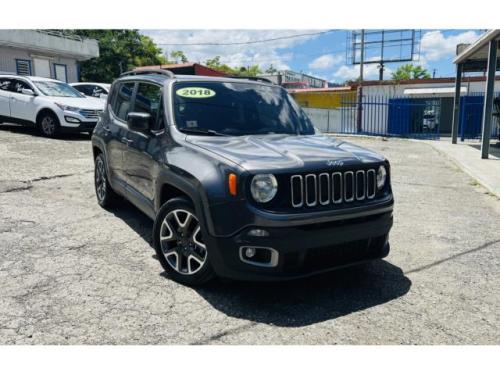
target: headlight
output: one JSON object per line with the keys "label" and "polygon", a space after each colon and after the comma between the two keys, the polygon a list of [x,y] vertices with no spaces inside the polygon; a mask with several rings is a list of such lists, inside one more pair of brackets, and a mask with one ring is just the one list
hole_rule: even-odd
{"label": "headlight", "polygon": [[80,111],[80,108],[76,107],[69,106],[59,103],[55,103],[61,110],[66,111],[76,112]]}
{"label": "headlight", "polygon": [[377,173],[377,187],[380,191],[385,185],[385,184],[387,176],[386,168],[384,166],[380,166]]}
{"label": "headlight", "polygon": [[253,177],[250,188],[252,196],[257,202],[262,203],[266,203],[272,200],[275,196],[277,192],[278,184],[276,179],[273,174],[258,174]]}

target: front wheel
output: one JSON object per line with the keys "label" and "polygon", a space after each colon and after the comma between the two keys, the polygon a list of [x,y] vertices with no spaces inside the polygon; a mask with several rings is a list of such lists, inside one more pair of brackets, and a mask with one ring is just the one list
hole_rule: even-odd
{"label": "front wheel", "polygon": [[201,226],[191,202],[184,198],[175,198],[162,205],[155,220],[153,231],[153,237],[155,250],[158,258],[166,273],[174,280],[181,283],[189,285],[200,285],[205,283],[212,279],[215,275],[209,261],[209,253],[203,238]]}
{"label": "front wheel", "polygon": [[49,112],[44,112],[38,120],[38,126],[40,133],[46,137],[53,138],[57,136],[59,132],[60,125],[57,116]]}

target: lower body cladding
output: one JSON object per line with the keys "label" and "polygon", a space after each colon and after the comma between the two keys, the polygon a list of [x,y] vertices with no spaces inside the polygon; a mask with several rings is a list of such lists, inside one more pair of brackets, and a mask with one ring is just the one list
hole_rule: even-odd
{"label": "lower body cladding", "polygon": [[382,213],[341,220],[286,227],[261,227],[247,228],[232,237],[210,237],[205,239],[209,251],[209,258],[215,271],[219,276],[243,280],[278,280],[298,278],[384,257],[389,253],[388,237],[393,221],[392,210]]}

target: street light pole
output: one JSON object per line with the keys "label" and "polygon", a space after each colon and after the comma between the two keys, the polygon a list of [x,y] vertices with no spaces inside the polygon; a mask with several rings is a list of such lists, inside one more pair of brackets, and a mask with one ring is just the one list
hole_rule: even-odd
{"label": "street light pole", "polygon": [[362,108],[363,86],[362,88],[363,80],[364,58],[364,50],[365,30],[363,29],[361,30],[360,57],[360,71],[358,91],[358,100],[357,123],[357,131],[359,134],[362,130]]}

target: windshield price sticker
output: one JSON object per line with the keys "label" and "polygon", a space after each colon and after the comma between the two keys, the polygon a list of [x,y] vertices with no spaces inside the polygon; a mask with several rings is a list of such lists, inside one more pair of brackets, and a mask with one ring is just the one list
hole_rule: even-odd
{"label": "windshield price sticker", "polygon": [[177,90],[176,93],[179,96],[187,98],[192,98],[201,99],[208,98],[212,97],[216,95],[215,91],[212,90],[207,88],[197,87],[186,87]]}

